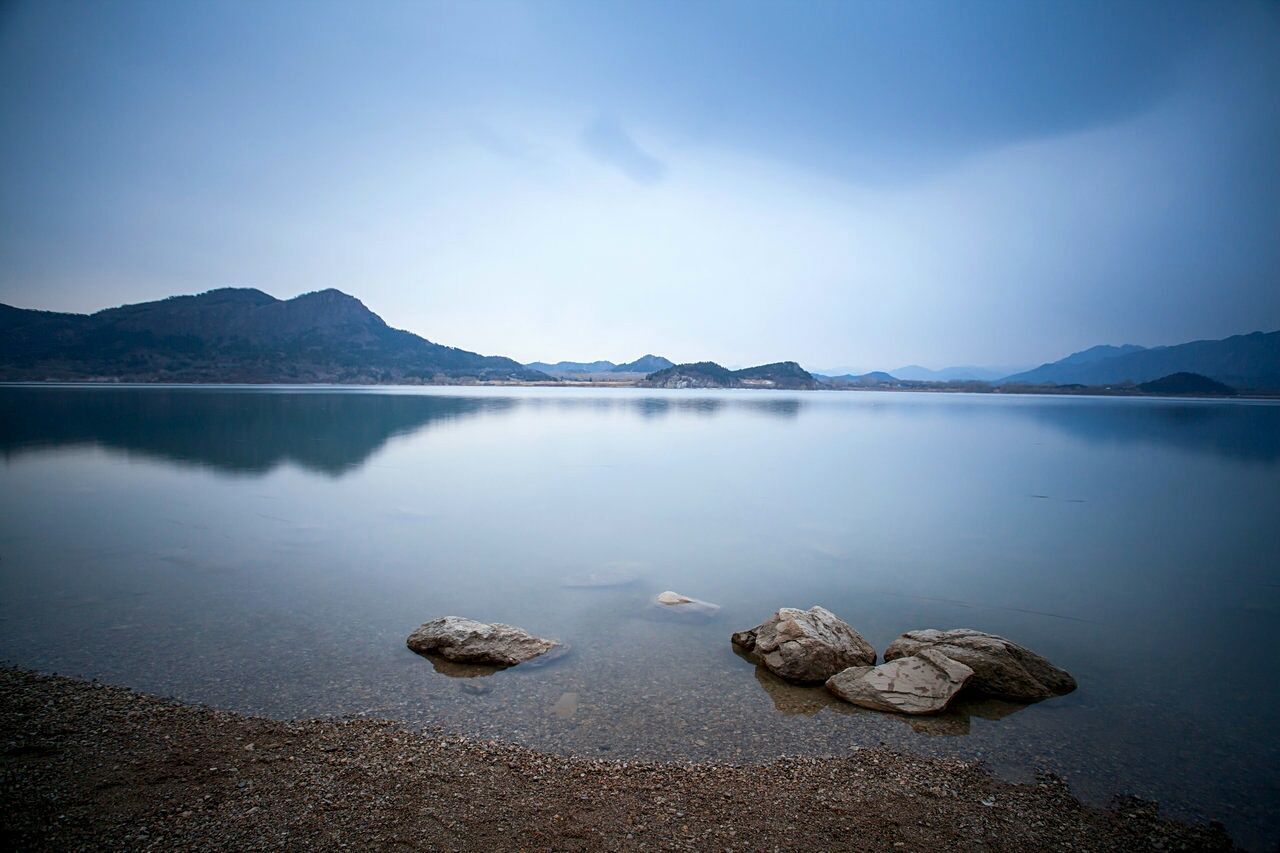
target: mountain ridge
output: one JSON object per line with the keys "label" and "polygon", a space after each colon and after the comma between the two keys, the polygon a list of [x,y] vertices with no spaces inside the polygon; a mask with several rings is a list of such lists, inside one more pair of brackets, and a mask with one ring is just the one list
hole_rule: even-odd
{"label": "mountain ridge", "polygon": [[283,301],[254,288],[223,288],[112,308],[89,314],[55,313],[0,305],[0,379],[134,379],[140,381],[281,382],[437,382],[513,380],[532,381],[551,378],[502,356],[486,356],[433,342],[409,332],[392,328],[355,297],[334,289],[313,291]]}
{"label": "mountain ridge", "polygon": [[676,365],[650,374],[638,384],[644,387],[663,388],[768,388],[786,390],[813,390],[825,387],[816,378],[794,361],[778,362],[735,370],[730,370],[714,362],[708,361]]}
{"label": "mountain ridge", "polygon": [[1216,340],[1206,339],[1168,346],[1145,348],[1128,345],[1121,347],[1093,347],[1022,373],[1003,378],[999,385],[1064,385],[1073,384],[1096,386],[1146,383],[1177,373],[1198,374],[1238,390],[1280,390],[1280,331],[1266,333],[1259,331]]}
{"label": "mountain ridge", "polygon": [[936,369],[925,368],[917,364],[911,364],[887,371],[871,371],[888,373],[898,380],[930,382],[967,381],[995,381],[1013,373],[1019,372],[1026,368],[975,366],[977,365],[955,366]]}
{"label": "mountain ridge", "polygon": [[523,365],[527,368],[540,371],[551,376],[566,377],[577,375],[646,374],[674,366],[674,362],[660,356],[647,354],[633,361],[619,364],[606,360],[587,362],[561,361],[555,363],[531,362]]}

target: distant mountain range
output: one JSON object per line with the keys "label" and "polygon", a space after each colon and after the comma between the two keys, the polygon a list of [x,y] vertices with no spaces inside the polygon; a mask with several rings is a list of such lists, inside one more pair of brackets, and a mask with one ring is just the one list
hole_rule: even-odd
{"label": "distant mountain range", "polygon": [[86,315],[28,310],[0,304],[0,380],[88,379],[194,382],[327,382],[426,383],[507,380],[546,380],[550,377],[507,358],[487,356],[430,342],[409,332],[393,329],[354,297],[331,288],[282,301],[256,289],[229,288],[120,307]]}
{"label": "distant mountain range", "polygon": [[781,362],[735,370],[730,370],[714,362],[699,362],[672,366],[651,374],[639,383],[643,387],[666,388],[763,388],[793,390],[810,390],[824,387],[817,379],[794,362]]}
{"label": "distant mountain range", "polygon": [[674,363],[664,357],[648,354],[634,361],[620,364],[609,361],[581,362],[563,361],[555,363],[533,362],[524,366],[558,378],[564,378],[583,375],[620,374],[646,375],[653,372],[674,366]]}
{"label": "distant mountain range", "polygon": [[1027,370],[1031,366],[956,366],[932,369],[913,364],[900,367],[890,370],[873,370],[869,371],[864,368],[844,366],[810,370],[814,375],[834,378],[878,375],[891,376],[896,380],[923,382],[986,381],[995,381],[1009,375]]}
{"label": "distant mountain range", "polygon": [[1095,346],[1032,369],[1001,377],[997,368],[957,367],[934,370],[911,365],[893,371],[814,376],[790,360],[732,371],[714,362],[676,364],[652,353],[622,365],[607,361],[520,364],[509,358],[483,355],[438,344],[390,326],[353,296],[329,288],[282,301],[256,289],[228,288],[124,306],[87,315],[30,310],[0,304],[0,380],[106,380],[188,382],[457,384],[470,382],[543,381],[580,378],[633,382],[645,387],[688,388],[864,389],[1040,392],[1057,388],[1063,393],[1089,393],[1088,388],[1111,393],[1226,393],[1221,386],[1244,392],[1280,392],[1280,331],[1150,348],[1130,344]]}
{"label": "distant mountain range", "polygon": [[1170,346],[1147,348],[1134,345],[1093,347],[1025,372],[1006,377],[1000,381],[1000,385],[1074,385],[1097,386],[1146,383],[1178,373],[1198,374],[1241,391],[1280,391],[1280,331],[1233,336],[1222,340],[1205,340]]}
{"label": "distant mountain range", "polygon": [[1025,368],[1008,366],[1002,367],[966,366],[950,367],[934,370],[916,365],[907,365],[887,372],[895,378],[901,380],[935,382],[964,381],[995,381]]}
{"label": "distant mountain range", "polygon": [[856,387],[865,388],[871,388],[891,386],[902,384],[900,380],[885,371],[873,371],[868,373],[858,374],[845,374],[833,376],[829,375],[815,374],[815,378],[824,384],[834,388]]}

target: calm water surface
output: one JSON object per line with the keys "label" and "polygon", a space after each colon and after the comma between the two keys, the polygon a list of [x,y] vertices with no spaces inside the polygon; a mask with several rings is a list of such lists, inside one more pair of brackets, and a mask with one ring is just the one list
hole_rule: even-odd
{"label": "calm water surface", "polygon": [[[277,715],[372,714],[522,742],[539,748],[604,756],[755,761],[789,753],[832,754],[879,743],[984,761],[1011,779],[1049,768],[1094,802],[1124,791],[1160,800],[1172,815],[1223,820],[1240,840],[1260,848],[1280,842],[1277,721],[1280,680],[1280,406],[1265,403],[861,393],[661,392],[628,390],[140,388],[0,387],[0,658],[24,666],[89,677],[233,709]],[[967,626],[1005,635],[1036,649],[1078,676],[1078,692],[1029,707],[972,701],[937,719],[903,719],[832,702],[823,690],[788,687],[734,654],[727,637],[784,605],[833,609],[882,650],[902,630]],[[512,623],[572,644],[572,654],[549,667],[467,678],[407,652],[403,639],[418,623],[446,613]],[[655,621],[646,601],[664,588],[722,604],[720,618],[701,625]],[[634,584],[609,588],[566,588],[565,577],[605,569],[635,574]]]}

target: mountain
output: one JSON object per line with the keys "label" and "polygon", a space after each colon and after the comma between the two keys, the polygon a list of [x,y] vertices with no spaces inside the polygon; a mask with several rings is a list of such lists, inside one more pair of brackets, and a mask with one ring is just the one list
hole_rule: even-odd
{"label": "mountain", "polygon": [[873,371],[868,373],[858,374],[845,374],[836,376],[820,375],[815,374],[815,378],[824,383],[833,387],[848,387],[852,386],[861,387],[894,386],[902,384],[897,378],[884,371]]}
{"label": "mountain", "polygon": [[819,389],[823,387],[814,377],[794,362],[780,362],[732,371],[714,362],[696,363],[677,365],[652,373],[638,384],[647,387],[670,388],[765,388],[795,390]]}
{"label": "mountain", "polygon": [[646,376],[639,384],[645,387],[674,388],[722,388],[741,387],[733,372],[713,362],[700,362],[672,366]]}
{"label": "mountain", "polygon": [[564,376],[578,374],[587,374],[606,373],[614,371],[617,367],[612,361],[581,362],[562,361],[555,363],[534,362],[526,364],[525,367],[545,373],[552,376]]}
{"label": "mountain", "polygon": [[448,382],[484,380],[544,380],[550,377],[507,358],[486,356],[433,343],[411,333],[392,328],[355,298],[332,288],[281,301],[257,289],[228,288],[113,308],[88,315],[51,313],[0,305],[0,380],[83,379],[207,382]]}
{"label": "mountain", "polygon": [[1178,373],[1198,374],[1240,390],[1269,391],[1280,390],[1280,331],[1233,336],[1222,340],[1203,340],[1177,345],[1145,349],[1137,347],[1096,347],[1022,373],[1006,377],[1000,384],[1075,384],[1098,386],[1147,382]]}
{"label": "mountain", "polygon": [[615,366],[612,372],[625,373],[642,373],[647,374],[668,368],[673,367],[674,363],[664,357],[647,354],[634,361]]}
{"label": "mountain", "polygon": [[[610,361],[581,362],[563,361],[552,363],[535,362],[524,365],[528,368],[539,371],[558,378],[567,378],[576,375],[617,374],[631,374],[644,375],[673,366],[673,362],[663,357],[648,354],[634,361],[622,364],[616,364]],[[602,376],[601,378],[622,378],[616,377]]]}
{"label": "mountain", "polygon": [[1105,345],[1098,345],[1085,350],[1074,353],[1062,359],[1057,363],[1076,365],[1090,364],[1119,356],[1127,355],[1145,350],[1146,348],[1138,345],[1127,344],[1119,346]]}
{"label": "mountain", "polygon": [[1193,373],[1180,372],[1138,385],[1138,389],[1147,393],[1171,395],[1226,396],[1233,396],[1237,393],[1233,388],[1201,375]]}
{"label": "mountain", "polygon": [[935,370],[916,365],[907,365],[888,372],[899,380],[933,382],[966,381],[995,381],[1011,374],[1025,370],[1025,367],[973,366],[964,366],[948,367]]}
{"label": "mountain", "polygon": [[821,384],[797,363],[792,361],[787,361],[746,368],[732,372],[744,387],[764,387],[797,390],[822,388]]}

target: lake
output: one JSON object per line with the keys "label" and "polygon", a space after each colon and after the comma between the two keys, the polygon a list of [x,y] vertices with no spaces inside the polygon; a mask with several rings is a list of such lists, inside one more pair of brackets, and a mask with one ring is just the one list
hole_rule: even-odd
{"label": "lake", "polygon": [[[360,713],[596,757],[756,762],[787,754],[834,754],[876,744],[981,761],[1018,781],[1042,767],[1064,776],[1079,796],[1102,803],[1119,791],[1157,799],[1176,817],[1223,820],[1239,841],[1262,848],[1280,841],[1277,717],[1280,677],[1280,405],[1265,402],[847,392],[653,391],[635,389],[0,386],[0,658],[11,664],[102,680],[229,709],[285,717]],[[1008,636],[1075,674],[1077,692],[1030,706],[967,699],[939,718],[902,718],[843,705],[819,688],[790,687],[734,654],[728,637],[785,606],[823,605],[856,627],[879,651],[906,629],[968,627]],[[550,666],[480,675],[437,665],[406,650],[404,637],[423,620],[450,614],[517,625],[570,644],[571,653]],[[701,624],[655,620],[648,599],[666,588],[722,605],[718,618]],[[599,588],[566,586],[567,577],[607,571],[633,583]]]}

